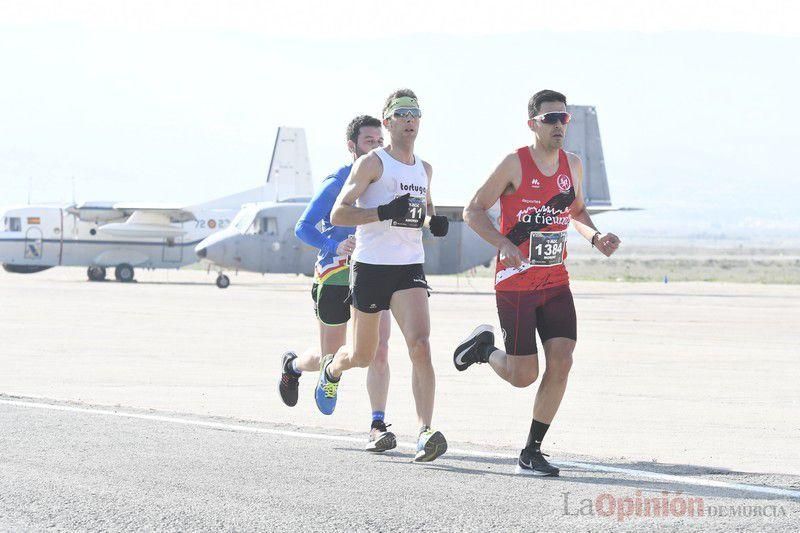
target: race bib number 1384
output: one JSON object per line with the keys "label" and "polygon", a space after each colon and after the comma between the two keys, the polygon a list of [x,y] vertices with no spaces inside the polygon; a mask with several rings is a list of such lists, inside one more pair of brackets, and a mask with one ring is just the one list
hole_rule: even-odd
{"label": "race bib number 1384", "polygon": [[566,230],[561,232],[531,232],[530,237],[530,243],[529,262],[534,266],[548,267],[558,265],[563,263],[563,256],[566,239]]}

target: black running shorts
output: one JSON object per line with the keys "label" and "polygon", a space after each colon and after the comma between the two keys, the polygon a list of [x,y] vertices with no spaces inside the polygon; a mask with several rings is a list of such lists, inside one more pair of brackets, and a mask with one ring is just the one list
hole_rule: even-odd
{"label": "black running shorts", "polygon": [[552,338],[561,337],[577,340],[576,316],[573,298],[569,285],[563,285],[542,290],[532,291],[496,291],[496,298],[499,318],[504,340],[506,353],[510,355],[531,355],[537,353],[536,334],[537,329],[542,342]]}
{"label": "black running shorts", "polygon": [[423,264],[399,265],[376,265],[357,262],[352,262],[351,267],[351,289],[352,305],[361,312],[374,313],[389,309],[392,296],[397,291],[413,288],[420,288],[429,289],[423,270]]}
{"label": "black running shorts", "polygon": [[347,323],[351,316],[348,298],[349,294],[349,287],[345,285],[337,285],[321,284],[314,283],[311,292],[314,303],[315,314],[320,322],[327,325],[339,325]]}

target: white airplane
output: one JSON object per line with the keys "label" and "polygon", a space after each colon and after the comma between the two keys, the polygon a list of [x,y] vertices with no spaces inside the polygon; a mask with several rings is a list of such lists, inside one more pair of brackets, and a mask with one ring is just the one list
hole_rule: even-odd
{"label": "white airplane", "polygon": [[89,281],[105,280],[107,268],[114,267],[116,280],[127,282],[134,280],[134,268],[177,268],[199,261],[193,248],[211,234],[228,226],[245,203],[268,201],[290,196],[310,197],[313,191],[304,129],[280,127],[278,131],[266,183],[259,187],[197,205],[190,206],[100,202],[87,202],[77,205],[30,205],[8,208],[3,215],[3,230],[0,234],[0,261],[6,271],[16,273],[34,273],[57,266],[86,266]]}

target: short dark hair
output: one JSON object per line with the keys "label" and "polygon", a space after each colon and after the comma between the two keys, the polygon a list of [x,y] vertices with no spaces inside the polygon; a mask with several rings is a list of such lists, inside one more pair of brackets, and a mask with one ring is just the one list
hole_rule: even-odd
{"label": "short dark hair", "polygon": [[410,89],[405,88],[403,89],[398,89],[391,93],[387,98],[384,104],[382,111],[382,116],[384,116],[387,110],[390,106],[393,101],[397,98],[404,97],[409,97],[413,98],[417,101],[417,97],[414,92]]}
{"label": "short dark hair", "polygon": [[567,101],[565,95],[556,91],[545,89],[534,94],[528,101],[528,118],[532,118],[540,114],[539,112],[542,103],[547,102],[561,102],[566,105]]}
{"label": "short dark hair", "polygon": [[362,127],[374,127],[381,128],[382,124],[380,120],[374,117],[367,115],[361,115],[356,117],[348,124],[346,134],[348,140],[356,143]]}

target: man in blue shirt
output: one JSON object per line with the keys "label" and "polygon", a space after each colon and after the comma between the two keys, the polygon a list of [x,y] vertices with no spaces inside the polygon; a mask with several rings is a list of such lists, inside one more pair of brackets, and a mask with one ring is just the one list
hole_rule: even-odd
{"label": "man in blue shirt", "polygon": [[[325,179],[296,225],[295,233],[303,242],[320,250],[315,268],[312,296],[320,329],[320,350],[310,349],[300,356],[290,351],[283,355],[281,380],[279,386],[280,395],[286,405],[293,406],[297,404],[299,378],[302,371],[319,370],[320,354],[334,354],[346,341],[347,323],[350,319],[349,286],[349,256],[355,247],[354,228],[333,226],[330,221],[331,209],[351,171],[352,162]],[[367,373],[367,387],[372,409],[372,421],[367,450],[377,452],[393,449],[396,445],[395,435],[388,431],[384,419],[389,382],[388,347],[391,319],[388,311],[383,311],[380,320],[380,341],[373,361]],[[383,145],[382,124],[378,119],[363,115],[353,119],[347,127],[347,145],[353,160]]]}

